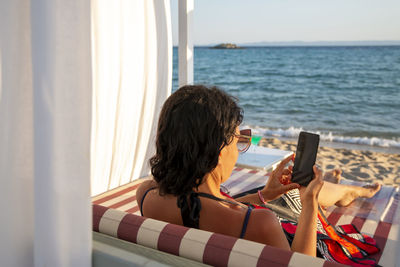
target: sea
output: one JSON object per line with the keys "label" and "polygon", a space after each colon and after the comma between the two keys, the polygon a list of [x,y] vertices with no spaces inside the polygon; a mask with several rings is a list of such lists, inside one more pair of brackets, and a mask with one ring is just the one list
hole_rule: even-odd
{"label": "sea", "polygon": [[[212,49],[208,47],[194,47],[194,84],[215,85],[236,97],[244,111],[244,120],[241,126],[253,128],[253,134],[284,139],[296,140],[300,131],[307,131],[320,134],[321,141],[328,146],[356,149],[364,149],[392,153],[400,153],[400,46],[336,46],[318,47],[247,47],[243,49]],[[178,89],[178,49],[173,47],[173,91]]]}

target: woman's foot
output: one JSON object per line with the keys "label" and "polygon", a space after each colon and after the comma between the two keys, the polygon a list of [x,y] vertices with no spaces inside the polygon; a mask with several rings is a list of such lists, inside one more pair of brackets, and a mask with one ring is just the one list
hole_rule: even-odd
{"label": "woman's foot", "polygon": [[342,178],[341,175],[342,171],[339,169],[335,169],[331,171],[325,173],[324,178],[324,180],[333,183],[338,184]]}
{"label": "woman's foot", "polygon": [[358,197],[370,198],[374,196],[381,188],[382,185],[381,184],[376,182],[376,183],[364,185],[362,188],[365,190],[361,190],[360,196]]}
{"label": "woman's foot", "polygon": [[340,207],[349,205],[356,199],[360,197],[365,198],[371,198],[380,190],[382,185],[379,183],[373,183],[375,184],[370,184],[362,186],[363,187],[355,186],[349,186],[346,193],[343,198],[335,203],[335,205]]}

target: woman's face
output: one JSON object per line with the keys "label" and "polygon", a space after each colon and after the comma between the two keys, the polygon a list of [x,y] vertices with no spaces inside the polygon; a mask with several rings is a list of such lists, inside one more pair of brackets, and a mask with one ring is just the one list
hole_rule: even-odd
{"label": "woman's face", "polygon": [[[239,154],[237,147],[238,137],[234,136],[233,136],[230,144],[225,146],[221,151],[219,158],[218,166],[220,169],[222,173],[222,182],[225,182],[230,176],[238,158],[238,154]],[[236,135],[240,135],[239,127],[236,127]]]}

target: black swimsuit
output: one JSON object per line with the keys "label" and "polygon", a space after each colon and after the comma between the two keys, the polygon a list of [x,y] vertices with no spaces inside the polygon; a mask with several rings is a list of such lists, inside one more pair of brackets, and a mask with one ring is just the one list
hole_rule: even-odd
{"label": "black swimsuit", "polygon": [[[199,197],[204,197],[218,201],[225,202],[231,204],[240,205],[240,204],[224,199],[219,198],[214,196],[210,194],[199,192],[193,192],[193,191],[187,195],[182,195],[177,198],[177,204],[181,211],[182,219],[184,226],[199,229],[199,220],[200,216],[199,216],[201,208],[201,203]],[[252,209],[249,205],[243,224],[241,232],[240,238],[243,238],[245,234],[250,216]],[[140,207],[140,212],[143,217],[143,202],[148,192],[156,188],[157,187],[152,187],[147,190],[143,196]],[[190,205],[187,200],[190,199]]]}

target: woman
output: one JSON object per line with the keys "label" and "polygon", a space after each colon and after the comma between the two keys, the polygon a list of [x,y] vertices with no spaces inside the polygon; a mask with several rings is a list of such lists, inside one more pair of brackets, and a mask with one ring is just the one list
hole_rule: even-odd
{"label": "woman", "polygon": [[[290,183],[283,185],[283,181],[290,182],[292,167],[284,168],[293,158],[288,156],[273,172],[266,186],[258,193],[247,195],[238,199],[233,199],[220,191],[220,185],[229,178],[238,157],[237,140],[247,137],[240,135],[238,127],[242,121],[242,111],[237,105],[235,99],[218,89],[198,85],[182,87],[169,97],[162,108],[159,120],[156,144],[156,154],[150,161],[152,173],[154,180],[143,183],[137,191],[138,203],[144,216],[172,223],[246,239],[309,255],[316,256],[317,238],[317,220],[319,203],[326,206],[341,202],[343,197],[349,198],[348,194],[331,194],[332,187],[341,187],[341,185],[323,182],[321,170],[314,166],[314,178],[307,187],[301,188],[298,184]],[[302,208],[297,222],[297,229],[290,244],[275,214],[267,209],[254,209],[240,202],[258,204],[279,198],[284,192],[299,188]],[[355,194],[350,194],[350,198],[374,194],[375,189],[364,189]],[[340,190],[346,192],[350,186]]]}

